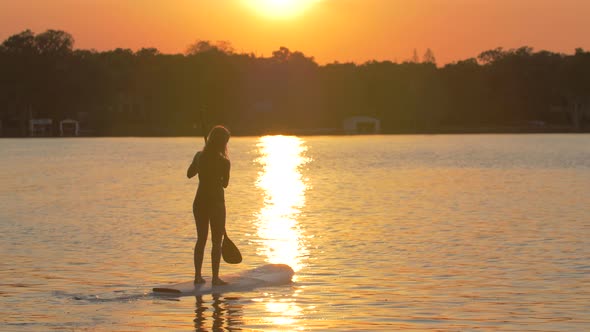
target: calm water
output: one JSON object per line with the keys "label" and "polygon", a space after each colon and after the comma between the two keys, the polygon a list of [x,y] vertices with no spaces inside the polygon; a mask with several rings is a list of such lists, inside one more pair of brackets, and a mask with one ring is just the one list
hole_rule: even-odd
{"label": "calm water", "polygon": [[[290,137],[234,138],[229,142],[233,174],[226,194],[229,233],[241,250],[245,261],[238,266],[222,265],[222,273],[233,273],[269,262],[290,264],[297,272],[293,285],[216,296],[184,297],[173,301],[150,296],[152,285],[189,280],[193,275],[192,258],[195,230],[191,207],[197,181],[185,179],[186,168],[202,142],[199,138],[0,139],[0,331],[89,331],[293,330],[579,331],[590,330],[590,135],[437,135],[429,136]],[[203,272],[210,273],[207,253]]]}

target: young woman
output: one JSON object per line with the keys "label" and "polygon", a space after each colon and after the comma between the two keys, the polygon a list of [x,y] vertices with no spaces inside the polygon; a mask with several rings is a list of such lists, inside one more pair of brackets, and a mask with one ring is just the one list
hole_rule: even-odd
{"label": "young woman", "polygon": [[226,147],[230,137],[229,131],[224,126],[216,126],[210,132],[205,146],[202,151],[197,152],[187,171],[187,177],[191,178],[198,174],[199,183],[193,205],[193,210],[197,231],[197,239],[194,254],[194,261],[195,273],[194,284],[205,283],[201,275],[201,270],[206,242],[208,237],[209,225],[211,229],[212,241],[211,257],[212,263],[212,285],[222,285],[227,283],[219,278],[219,271],[222,241],[225,231],[226,210],[224,196],[224,190],[228,185],[230,173],[230,163]]}

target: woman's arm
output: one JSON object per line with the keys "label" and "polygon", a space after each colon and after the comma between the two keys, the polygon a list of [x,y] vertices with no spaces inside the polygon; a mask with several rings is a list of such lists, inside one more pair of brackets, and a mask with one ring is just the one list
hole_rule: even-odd
{"label": "woman's arm", "polygon": [[191,164],[187,170],[187,176],[189,179],[195,176],[198,172],[198,167],[201,151],[200,151],[196,153]]}
{"label": "woman's arm", "polygon": [[231,164],[229,160],[227,160],[227,161],[223,178],[223,187],[226,189],[229,183],[230,173]]}

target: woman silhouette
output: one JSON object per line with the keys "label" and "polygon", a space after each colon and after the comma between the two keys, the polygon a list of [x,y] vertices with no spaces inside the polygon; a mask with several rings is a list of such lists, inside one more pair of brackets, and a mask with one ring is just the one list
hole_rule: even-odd
{"label": "woman silhouette", "polygon": [[198,174],[199,183],[193,205],[193,211],[197,232],[197,239],[194,254],[194,263],[195,271],[194,284],[205,283],[201,275],[201,268],[210,224],[212,241],[211,257],[212,265],[212,285],[221,285],[228,284],[219,278],[219,270],[221,255],[222,240],[225,233],[225,226],[226,212],[224,196],[224,190],[228,185],[230,174],[230,163],[226,147],[230,137],[229,131],[224,126],[215,126],[209,133],[205,146],[202,151],[197,152],[187,171],[187,177],[191,178]]}

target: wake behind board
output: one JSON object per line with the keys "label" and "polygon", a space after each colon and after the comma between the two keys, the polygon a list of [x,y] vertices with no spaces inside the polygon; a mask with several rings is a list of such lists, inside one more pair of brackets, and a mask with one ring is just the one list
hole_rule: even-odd
{"label": "wake behind board", "polygon": [[174,296],[196,296],[201,295],[248,291],[260,287],[284,285],[290,283],[294,272],[288,265],[282,264],[270,264],[242,272],[234,275],[222,276],[222,279],[229,283],[226,285],[212,286],[209,278],[205,284],[195,284],[191,281],[180,283],[155,287],[153,291],[155,295]]}

